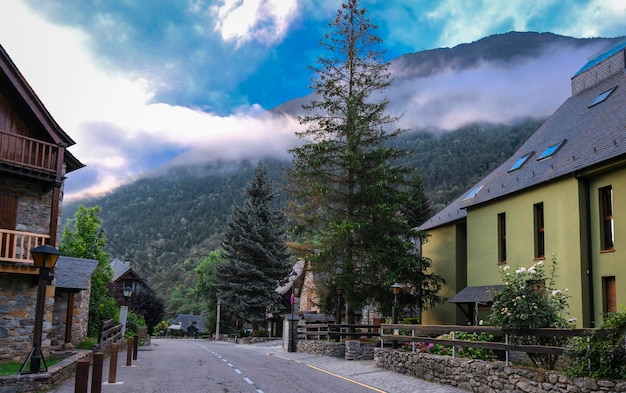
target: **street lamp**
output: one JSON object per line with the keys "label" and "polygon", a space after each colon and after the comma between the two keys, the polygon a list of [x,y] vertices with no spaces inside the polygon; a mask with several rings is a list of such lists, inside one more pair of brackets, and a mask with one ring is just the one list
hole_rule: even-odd
{"label": "street lamp", "polygon": [[[397,314],[398,300],[398,296],[402,288],[400,284],[396,282],[391,286],[391,290],[394,296],[392,312],[392,324],[396,324],[398,323]],[[392,346],[394,349],[397,348],[397,340],[393,340],[392,342]],[[395,328],[394,331],[395,333]]]}
{"label": "street lamp", "polygon": [[129,286],[130,287],[124,287],[122,291],[124,298],[124,304],[120,306],[120,322],[122,326],[121,331],[121,336],[124,337],[125,333],[127,319],[128,311],[128,306],[131,298],[134,292],[133,288]]}
{"label": "street lamp", "polygon": [[[54,267],[60,255],[59,250],[52,246],[48,245],[41,245],[31,250],[31,255],[35,265],[39,270],[38,280],[37,299],[35,314],[34,330],[33,337],[33,347],[21,368],[21,373],[36,373],[40,372],[42,359],[46,372],[48,369],[42,351],[41,347],[46,288],[53,278],[51,271]],[[29,371],[25,371],[26,365],[30,361]]]}

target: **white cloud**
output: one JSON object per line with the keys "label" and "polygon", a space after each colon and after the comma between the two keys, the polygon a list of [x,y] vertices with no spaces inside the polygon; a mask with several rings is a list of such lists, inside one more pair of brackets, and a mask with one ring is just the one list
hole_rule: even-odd
{"label": "white cloud", "polygon": [[577,7],[572,7],[572,14],[569,19],[570,23],[561,30],[561,34],[582,37],[610,37],[624,35],[626,32],[624,25],[626,18],[626,3],[622,0],[594,0]]}
{"label": "white cloud", "polygon": [[217,18],[215,29],[225,41],[234,41],[239,45],[245,42],[254,40],[264,44],[269,45],[279,42],[285,37],[290,23],[295,16],[298,8],[296,0],[222,0],[221,6],[211,6],[211,12],[215,14]]}
{"label": "white cloud", "polygon": [[[79,171],[90,174],[89,184],[72,188],[91,193],[109,190],[141,172],[163,163],[150,155],[162,150],[181,151],[193,148],[204,147],[210,150],[209,159],[260,154],[262,150],[285,151],[293,141],[293,131],[299,126],[294,119],[270,117],[261,107],[242,108],[237,114],[222,117],[185,107],[153,102],[152,83],[158,83],[121,74],[110,74],[91,58],[87,47],[89,39],[82,33],[74,29],[54,25],[43,20],[17,0],[10,0],[12,5],[0,13],[0,41],[25,77],[58,123],[78,143],[69,150],[88,167]],[[67,183],[86,175],[71,173]]]}
{"label": "white cloud", "polygon": [[508,123],[529,116],[538,117],[546,117],[553,113],[562,102],[571,95],[569,78],[584,64],[591,49],[559,48],[555,47],[538,57],[524,61],[517,60],[504,64],[484,63],[474,68],[461,71],[443,71],[425,78],[405,78],[400,80],[393,89],[389,89],[390,109],[393,113],[403,113],[400,126],[412,128],[453,130],[467,124],[477,122],[493,122]]}

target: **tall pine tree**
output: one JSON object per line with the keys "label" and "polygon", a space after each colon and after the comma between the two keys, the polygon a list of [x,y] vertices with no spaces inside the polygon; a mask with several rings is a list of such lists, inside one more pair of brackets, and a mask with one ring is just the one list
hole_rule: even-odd
{"label": "tall pine tree", "polygon": [[222,243],[224,263],[217,265],[215,271],[215,286],[225,311],[237,318],[250,321],[256,329],[259,322],[264,321],[269,307],[277,307],[280,301],[275,289],[285,282],[291,270],[290,255],[286,247],[285,230],[285,217],[283,211],[273,206],[275,195],[270,188],[266,167],[261,163],[256,168],[254,178],[246,191],[248,198],[241,207],[234,206]]}
{"label": "tall pine tree", "polygon": [[[328,53],[327,57],[320,57],[311,68],[315,75],[311,85],[316,98],[303,108],[309,113],[299,119],[308,129],[297,134],[304,142],[291,150],[293,165],[287,172],[290,176],[290,190],[296,198],[295,209],[300,235],[307,237],[315,250],[311,257],[317,281],[322,289],[321,298],[327,300],[323,307],[329,312],[334,306],[335,290],[340,289],[351,311],[370,303],[378,304],[384,312],[389,309],[390,285],[399,280],[410,290],[402,299],[421,308],[441,300],[437,293],[442,279],[427,272],[430,263],[415,252],[414,239],[419,235],[412,229],[430,213],[418,174],[413,168],[403,167],[396,162],[407,152],[392,148],[389,142],[404,131],[393,127],[398,119],[385,113],[388,101],[382,94],[391,82],[380,39],[374,32],[376,26],[371,23],[358,0],[348,0],[338,11],[321,43]],[[348,312],[349,322],[354,322],[354,312]]]}

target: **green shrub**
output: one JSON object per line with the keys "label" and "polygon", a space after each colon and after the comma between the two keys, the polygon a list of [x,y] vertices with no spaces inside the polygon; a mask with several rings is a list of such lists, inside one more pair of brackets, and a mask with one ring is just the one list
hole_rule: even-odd
{"label": "green shrub", "polygon": [[[511,273],[508,265],[500,269],[503,287],[497,291],[491,309],[491,313],[488,319],[488,324],[500,327],[504,329],[517,330],[543,328],[570,328],[571,324],[564,318],[563,313],[567,306],[567,290],[563,291],[555,288],[557,261],[553,256],[550,276],[546,275],[543,262],[538,262],[527,269],[522,267]],[[564,337],[511,336],[511,344],[524,345],[562,346],[567,342]],[[528,353],[529,357],[535,366],[549,369],[553,369],[558,359],[558,355],[538,354]]]}
{"label": "green shrub", "polygon": [[610,379],[626,379],[626,345],[624,336],[626,329],[626,313],[609,313],[605,318],[602,325],[594,330],[594,334],[589,337],[576,337],[566,348],[565,354],[571,362],[569,367],[565,371],[566,375],[572,377],[586,377]]}

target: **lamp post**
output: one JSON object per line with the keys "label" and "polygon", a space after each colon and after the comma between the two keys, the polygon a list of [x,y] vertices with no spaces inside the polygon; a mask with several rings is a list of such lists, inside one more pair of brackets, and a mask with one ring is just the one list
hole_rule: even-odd
{"label": "lamp post", "polygon": [[120,322],[122,326],[121,331],[121,336],[124,337],[125,333],[127,319],[129,303],[130,299],[133,295],[134,291],[132,287],[124,287],[123,290],[124,304],[120,308]]}
{"label": "lamp post", "polygon": [[[33,337],[33,347],[21,368],[21,373],[38,373],[41,369],[42,360],[46,371],[48,370],[42,351],[41,347],[46,290],[47,285],[51,282],[53,275],[51,271],[54,267],[60,255],[59,250],[50,245],[41,245],[31,250],[31,255],[35,265],[39,270],[38,280],[37,299],[35,314],[34,330]],[[25,371],[26,365],[30,361],[29,371]]]}
{"label": "lamp post", "polygon": [[291,287],[290,301],[291,309],[291,314],[289,322],[289,335],[288,352],[297,352],[297,319],[300,319],[295,316],[295,289],[296,285],[297,273],[293,272],[290,274],[296,278],[292,278]]}
{"label": "lamp post", "polygon": [[[393,302],[392,315],[392,324],[397,324],[398,322],[397,314],[398,300],[398,296],[402,287],[399,283],[394,283],[391,287],[392,292],[394,296]],[[397,348],[397,340],[393,340],[392,342],[392,346],[394,349]],[[397,330],[398,329],[394,329],[394,335]]]}
{"label": "lamp post", "polygon": [[336,288],[337,299],[336,302],[336,324],[341,324],[341,301],[342,289],[340,288]]}

